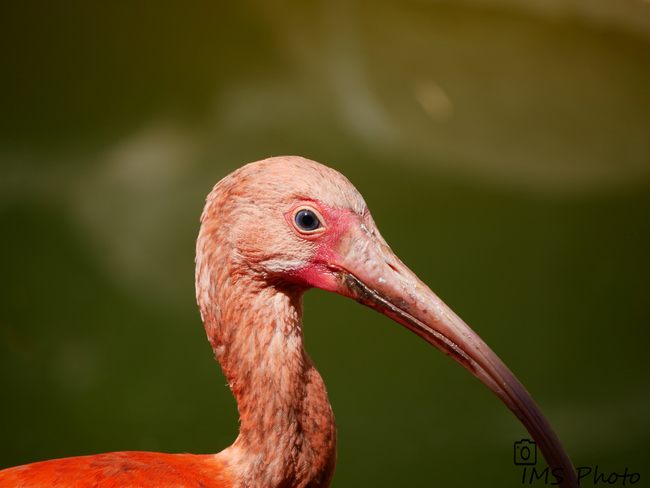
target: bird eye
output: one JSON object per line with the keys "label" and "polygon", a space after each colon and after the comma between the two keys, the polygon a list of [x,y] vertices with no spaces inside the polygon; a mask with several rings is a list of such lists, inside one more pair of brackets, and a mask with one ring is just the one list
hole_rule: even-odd
{"label": "bird eye", "polygon": [[298,228],[303,231],[311,231],[315,230],[321,226],[320,222],[318,218],[314,212],[310,210],[300,210],[295,216],[295,222]]}

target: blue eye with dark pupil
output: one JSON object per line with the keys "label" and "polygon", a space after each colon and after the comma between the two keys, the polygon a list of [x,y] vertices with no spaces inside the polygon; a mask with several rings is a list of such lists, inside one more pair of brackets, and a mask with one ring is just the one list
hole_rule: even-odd
{"label": "blue eye with dark pupil", "polygon": [[311,231],[316,229],[320,226],[320,222],[318,218],[315,213],[309,210],[301,210],[296,214],[295,219],[295,223],[301,230],[306,231]]}

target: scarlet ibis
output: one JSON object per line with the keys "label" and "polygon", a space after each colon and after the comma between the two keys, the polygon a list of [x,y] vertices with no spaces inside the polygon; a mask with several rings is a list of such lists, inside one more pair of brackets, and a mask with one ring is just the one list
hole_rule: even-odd
{"label": "scarlet ibis", "polygon": [[511,409],[532,435],[562,487],[579,487],[572,463],[546,419],[518,380],[478,336],[395,256],[380,234],[361,195],[343,175],[316,162],[297,157],[279,157],[248,164],[222,179],[208,196],[202,216],[196,254],[196,296],[207,335],[237,401],[240,418],[240,432],[234,444],[215,455],[169,454],[142,452],[120,452],[37,462],[0,471],[0,487],[66,486],[71,488],[92,487],[328,487],[336,465],[336,425],[323,381],[305,350],[302,328],[302,296],[307,289],[315,287],[345,295],[392,318],[450,356],[483,382]]}

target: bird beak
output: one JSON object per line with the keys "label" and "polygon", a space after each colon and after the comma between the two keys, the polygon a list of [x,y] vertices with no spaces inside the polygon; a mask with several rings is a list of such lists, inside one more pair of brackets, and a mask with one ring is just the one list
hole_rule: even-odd
{"label": "bird beak", "polygon": [[567,454],[555,433],[527,391],[514,375],[477,334],[430,290],[423,282],[396,257],[380,235],[373,222],[359,222],[353,226],[358,228],[341,237],[337,251],[340,260],[333,271],[338,284],[337,292],[355,299],[359,302],[380,312],[406,327],[458,362],[491,389],[510,409],[524,425],[536,442],[561,487],[579,487],[575,471]]}

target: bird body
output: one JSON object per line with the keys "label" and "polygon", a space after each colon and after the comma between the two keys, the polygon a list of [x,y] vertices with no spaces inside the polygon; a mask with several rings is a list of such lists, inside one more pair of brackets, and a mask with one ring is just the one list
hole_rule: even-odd
{"label": "bird body", "polygon": [[218,454],[205,455],[122,452],[41,462],[0,471],[0,487],[66,486],[71,488],[146,486],[201,487],[287,487],[329,487],[336,463],[336,424],[323,381],[305,350],[302,328],[302,294],[313,286],[349,296],[402,324],[463,365],[500,397],[528,429],[552,468],[562,469],[561,487],[578,487],[572,464],[552,429],[523,387],[483,341],[393,254],[377,229],[363,198],[343,175],[316,162],[296,157],[279,157],[248,164],[222,179],[208,196],[197,243],[196,266],[196,296],[207,336],[237,401],[241,427],[235,443]]}
{"label": "bird body", "polygon": [[172,454],[141,452],[118,452],[76,457],[45,461],[7,469],[0,472],[0,486],[17,488],[24,487],[50,487],[54,488],[85,487],[120,488],[127,487],[158,488],[162,486],[185,487],[228,488],[232,486],[227,468],[212,455]]}

